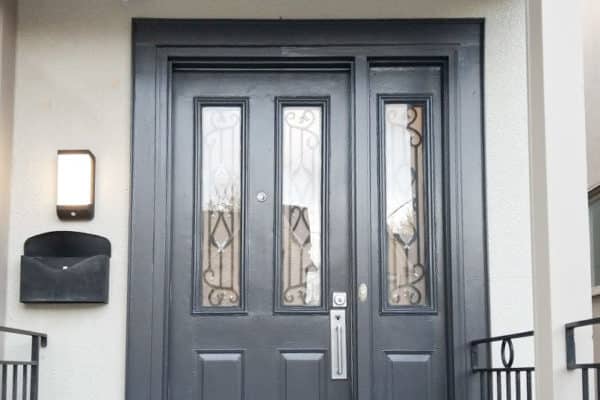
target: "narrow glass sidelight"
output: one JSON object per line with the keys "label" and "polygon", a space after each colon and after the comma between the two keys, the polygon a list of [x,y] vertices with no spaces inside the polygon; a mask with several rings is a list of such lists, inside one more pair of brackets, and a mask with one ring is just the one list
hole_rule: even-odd
{"label": "narrow glass sidelight", "polygon": [[398,102],[383,102],[383,144],[384,160],[383,164],[385,181],[384,209],[385,237],[384,243],[387,286],[387,303],[388,307],[426,306],[430,305],[429,282],[429,269],[426,263],[425,237],[426,229],[426,205],[424,189],[425,183],[424,158],[424,106]]}
{"label": "narrow glass sidelight", "polygon": [[200,200],[201,214],[198,222],[201,229],[201,243],[199,259],[201,263],[201,293],[200,308],[221,307],[241,307],[242,231],[242,106],[222,106],[202,105],[200,109],[200,149],[197,149],[201,160],[196,179],[200,185]]}
{"label": "narrow glass sidelight", "polygon": [[281,176],[281,213],[280,220],[281,238],[280,277],[281,281],[280,302],[283,307],[319,307],[322,303],[322,191],[323,107],[308,105],[285,105],[279,109],[281,125],[279,129],[281,144],[280,172]]}

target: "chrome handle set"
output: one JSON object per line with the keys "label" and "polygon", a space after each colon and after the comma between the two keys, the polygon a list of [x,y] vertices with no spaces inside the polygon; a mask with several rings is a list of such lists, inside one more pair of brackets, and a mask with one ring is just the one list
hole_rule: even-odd
{"label": "chrome handle set", "polygon": [[346,330],[346,312],[345,308],[347,305],[346,293],[336,291],[333,295],[333,307],[338,307],[331,309],[330,314],[331,360],[331,380],[347,380],[347,353]]}
{"label": "chrome handle set", "polygon": [[[331,362],[331,380],[344,380],[348,379],[347,356],[346,314],[347,300],[347,296],[346,292],[334,292],[332,296],[332,308],[330,312],[330,336],[331,342],[330,346]],[[362,303],[367,302],[368,290],[366,283],[360,283],[358,290],[358,300]]]}
{"label": "chrome handle set", "polygon": [[347,355],[346,332],[346,309],[332,309],[330,312],[331,338],[331,380],[343,380],[347,379]]}

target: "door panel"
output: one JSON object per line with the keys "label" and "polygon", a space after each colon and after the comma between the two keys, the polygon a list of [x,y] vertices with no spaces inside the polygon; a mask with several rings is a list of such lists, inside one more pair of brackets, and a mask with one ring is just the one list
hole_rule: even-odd
{"label": "door panel", "polygon": [[438,398],[431,396],[432,374],[431,355],[426,353],[422,354],[398,353],[386,353],[386,375],[387,383],[385,400],[406,399],[424,399]]}
{"label": "door panel", "polygon": [[326,400],[327,374],[328,376],[324,352],[301,352],[281,351],[280,376],[280,381],[281,389],[279,398],[283,400],[303,400],[307,399]]}
{"label": "door panel", "polygon": [[448,397],[448,349],[447,344],[445,272],[442,249],[444,219],[441,211],[443,206],[442,159],[441,69],[436,67],[372,67],[370,71],[371,135],[376,136],[377,145],[372,151],[372,163],[373,201],[372,220],[377,221],[379,262],[371,267],[373,276],[378,277],[379,285],[372,290],[371,305],[373,364],[373,399],[397,399],[442,400]]}
{"label": "door panel", "polygon": [[244,369],[243,360],[243,353],[239,352],[198,352],[197,357],[198,385],[196,391],[198,399],[205,400],[234,399],[241,399],[243,392],[243,373]]}
{"label": "door panel", "polygon": [[171,210],[172,215],[168,390],[171,399],[314,399],[345,400],[351,398],[351,380],[330,380],[330,321],[328,312],[332,291],[348,292],[351,275],[350,242],[351,217],[350,198],[350,94],[349,75],[345,72],[178,72],[173,75]]}

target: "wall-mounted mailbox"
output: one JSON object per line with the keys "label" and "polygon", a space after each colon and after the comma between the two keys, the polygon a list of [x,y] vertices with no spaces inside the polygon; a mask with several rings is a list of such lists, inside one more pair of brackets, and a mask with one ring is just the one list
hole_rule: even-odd
{"label": "wall-mounted mailbox", "polygon": [[109,283],[109,259],[111,255],[111,246],[109,240],[100,236],[77,232],[65,231],[46,232],[30,238],[24,244],[24,254],[21,259],[21,285],[20,300],[24,303],[108,303]]}

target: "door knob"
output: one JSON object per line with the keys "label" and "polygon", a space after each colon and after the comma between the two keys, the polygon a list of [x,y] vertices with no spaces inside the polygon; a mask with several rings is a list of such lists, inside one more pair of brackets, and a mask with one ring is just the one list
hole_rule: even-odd
{"label": "door knob", "polygon": [[368,288],[366,284],[365,283],[361,283],[359,286],[358,293],[358,297],[361,302],[365,302],[367,300],[368,294]]}
{"label": "door knob", "polygon": [[262,192],[258,192],[256,196],[257,200],[257,201],[261,202],[261,203],[266,201],[267,197],[267,194],[265,192],[261,191]]}

